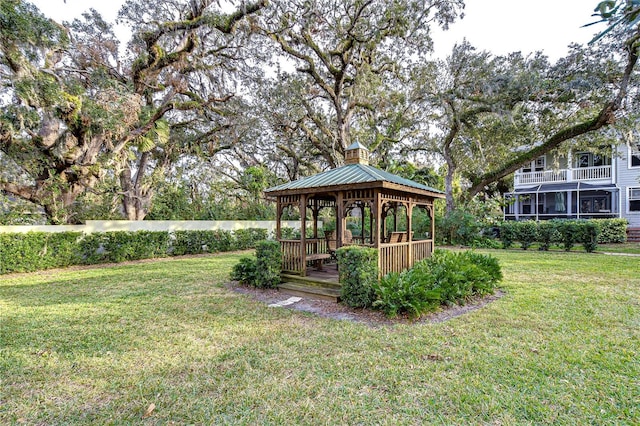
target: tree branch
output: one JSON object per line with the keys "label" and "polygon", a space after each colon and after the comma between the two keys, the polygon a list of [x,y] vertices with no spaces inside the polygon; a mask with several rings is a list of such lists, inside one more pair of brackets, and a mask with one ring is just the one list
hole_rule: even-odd
{"label": "tree branch", "polygon": [[627,61],[618,91],[613,99],[606,103],[595,117],[557,132],[548,139],[541,145],[516,157],[499,168],[472,179],[472,186],[467,193],[467,198],[471,199],[480,192],[488,185],[514,172],[527,163],[559,146],[566,141],[585,134],[596,131],[612,124],[616,121],[615,113],[621,108],[623,101],[627,94],[634,69],[638,61],[638,48],[634,46],[634,42],[628,41],[637,40],[640,35],[636,34],[627,41]]}

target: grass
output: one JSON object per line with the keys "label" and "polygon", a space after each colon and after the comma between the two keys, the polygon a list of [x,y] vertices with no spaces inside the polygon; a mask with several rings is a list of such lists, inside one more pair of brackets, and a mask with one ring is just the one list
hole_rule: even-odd
{"label": "grass", "polygon": [[621,253],[632,254],[640,254],[640,243],[636,242],[626,242],[628,243],[612,244],[599,244],[597,248],[597,252]]}
{"label": "grass", "polygon": [[[640,416],[640,258],[579,253],[550,253],[490,250],[503,263],[505,296],[481,309],[440,324],[425,323],[374,328],[363,324],[319,318],[310,314],[266,306],[222,287],[239,255],[225,255],[187,259],[175,259],[106,268],[41,272],[0,278],[0,424],[525,424],[638,424]],[[156,409],[144,419],[144,412],[153,403]]]}

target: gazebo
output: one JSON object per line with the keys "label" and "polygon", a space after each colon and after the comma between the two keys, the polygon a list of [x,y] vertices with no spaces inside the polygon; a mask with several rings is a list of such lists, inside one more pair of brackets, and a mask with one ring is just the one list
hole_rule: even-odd
{"label": "gazebo", "polygon": [[[337,248],[347,244],[364,245],[378,250],[379,271],[381,276],[391,272],[399,272],[413,266],[415,262],[430,256],[434,247],[434,199],[444,197],[444,192],[384,171],[369,165],[369,150],[356,141],[345,152],[345,165],[314,175],[267,189],[264,194],[277,202],[277,218],[276,238],[281,244],[283,259],[282,268],[283,274],[291,274],[304,277],[314,270],[323,270],[323,262],[331,258]],[[285,210],[291,208],[298,209],[301,223],[300,239],[284,239],[281,224],[282,216]],[[412,229],[412,218],[415,208],[424,208],[430,221],[430,230],[417,235]],[[335,230],[319,236],[319,219],[322,209],[332,209],[335,216]],[[353,235],[347,228],[347,217],[359,223],[360,235]]]}

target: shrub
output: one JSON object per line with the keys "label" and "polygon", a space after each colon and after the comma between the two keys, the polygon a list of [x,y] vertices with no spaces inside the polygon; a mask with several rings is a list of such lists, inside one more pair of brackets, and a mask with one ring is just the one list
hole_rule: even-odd
{"label": "shrub", "polygon": [[169,240],[169,234],[166,232],[140,231],[134,232],[121,231],[102,233],[103,243],[103,247],[105,251],[107,261],[116,263],[124,261],[163,257],[168,254]]}
{"label": "shrub", "polygon": [[248,228],[246,229],[238,229],[233,232],[234,238],[233,249],[238,250],[244,250],[252,248],[255,248],[256,242],[267,239],[268,235],[268,231],[266,229],[258,228]]}
{"label": "shrub", "polygon": [[515,228],[517,222],[509,221],[504,221],[500,226],[500,239],[502,242],[502,248],[506,249],[510,248],[516,239]]}
{"label": "shrub", "polygon": [[80,257],[77,242],[82,235],[81,233],[73,232],[49,233],[35,232],[17,233],[0,234],[0,274],[15,272],[29,272],[44,269],[69,266],[77,263]]}
{"label": "shrub", "polygon": [[478,219],[473,214],[461,209],[456,209],[449,213],[439,221],[436,221],[437,230],[436,231],[436,236],[443,239],[445,243],[451,244],[470,245],[478,238],[482,225]]}
{"label": "shrub", "polygon": [[94,233],[92,234],[84,234],[79,243],[79,251],[81,254],[80,264],[96,264],[106,262],[106,254],[104,250],[103,243],[106,239],[102,233]]}
{"label": "shrub", "polygon": [[390,273],[381,279],[380,282],[374,284],[374,289],[376,296],[376,301],[373,303],[373,307],[384,311],[387,316],[391,317],[395,317],[400,313],[407,312],[411,318],[418,318],[422,313],[434,310],[440,303],[440,293],[436,290],[430,290],[430,286],[425,284],[422,280],[418,281],[414,277],[408,278],[406,273],[401,274],[395,273]]}
{"label": "shrub", "polygon": [[527,250],[531,245],[532,243],[536,241],[538,236],[537,233],[538,229],[536,221],[526,220],[528,221],[516,222],[514,223],[515,229],[514,228],[515,239],[520,242],[523,250]]}
{"label": "shrub", "polygon": [[472,248],[480,248],[495,249],[499,249],[503,247],[502,243],[498,240],[494,238],[486,237],[482,237],[473,241],[471,245]]}
{"label": "shrub", "polygon": [[499,262],[494,257],[475,253],[470,251],[457,253],[448,251],[436,250],[432,257],[419,262],[411,269],[401,274],[392,274],[385,276],[375,288],[377,299],[374,303],[374,307],[381,309],[389,316],[395,316],[401,312],[405,312],[414,317],[433,310],[440,304],[462,303],[472,295],[485,295],[493,292],[497,283],[503,278]]}
{"label": "shrub", "polygon": [[483,295],[492,293],[495,287],[503,278],[502,270],[498,261],[495,257],[492,256],[479,254],[472,251],[467,251],[462,255],[468,262],[477,266],[486,273],[486,277],[481,281],[474,281],[472,284],[472,290],[474,294]]}
{"label": "shrub", "polygon": [[336,252],[338,261],[339,277],[339,281],[341,285],[341,298],[343,302],[349,306],[361,308],[371,307],[375,299],[374,285],[378,282],[378,251],[372,248],[352,246],[340,247]]}
{"label": "shrub", "polygon": [[171,254],[176,255],[210,253],[230,251],[233,245],[233,235],[230,231],[220,230],[197,230],[193,231],[174,231]]}
{"label": "shrub", "polygon": [[557,229],[557,225],[555,221],[543,221],[538,224],[538,240],[540,243],[540,250],[548,251],[552,243],[560,239],[560,235]]}
{"label": "shrub", "polygon": [[297,229],[289,227],[282,227],[281,230],[281,238],[285,240],[288,240],[299,239],[300,235],[300,233]]}
{"label": "shrub", "polygon": [[585,221],[578,225],[577,241],[581,243],[584,249],[589,253],[593,252],[597,248],[598,236],[600,232],[600,227],[596,221]]}
{"label": "shrub", "polygon": [[598,219],[597,222],[600,228],[600,232],[597,242],[601,244],[612,243],[622,243],[626,242],[627,235],[626,234],[626,230],[629,222],[625,219]]}
{"label": "shrub", "polygon": [[204,253],[204,244],[202,235],[204,231],[173,231],[173,240],[171,244],[171,254],[175,256],[190,254]]}
{"label": "shrub", "polygon": [[40,232],[0,234],[0,274],[12,272],[25,272],[77,264],[93,264],[162,257],[169,254],[176,255],[220,252],[239,248],[243,249],[254,247],[258,241],[266,239],[268,233],[266,229],[250,229],[233,232],[223,230],[191,231],[177,231],[173,233],[144,231],[130,232],[122,231],[101,233],[85,234],[71,232],[53,233]]}
{"label": "shrub", "polygon": [[434,279],[434,289],[440,291],[440,303],[449,305],[464,301],[469,296],[472,294],[472,284],[467,278],[470,272],[470,266],[461,261],[459,254],[452,252],[437,250],[430,259],[426,260],[427,265]]}
{"label": "shrub", "polygon": [[281,281],[280,277],[282,264],[282,257],[280,243],[272,240],[264,240],[257,243],[256,248],[256,261],[255,286],[261,288],[275,288]]}
{"label": "shrub", "polygon": [[233,280],[239,281],[241,284],[254,286],[256,282],[257,263],[257,259],[254,257],[245,256],[240,258],[239,262],[233,266],[233,268],[230,277]]}
{"label": "shrub", "polygon": [[560,241],[563,245],[564,251],[570,251],[574,245],[576,237],[577,225],[575,220],[561,220],[557,222],[558,224],[558,231],[560,235]]}
{"label": "shrub", "polygon": [[593,252],[597,247],[597,243],[616,242],[624,242],[626,238],[626,231],[627,223],[626,219],[599,219],[581,220],[555,219],[548,221],[541,221],[536,224],[534,221],[516,222],[504,221],[500,227],[500,235],[504,248],[508,248],[516,241],[520,241],[525,250],[535,241],[540,242],[540,250],[548,250],[553,242],[561,244],[566,251],[570,251],[576,243],[581,243],[587,252]]}
{"label": "shrub", "polygon": [[[205,231],[207,232],[204,239],[205,244],[208,253],[224,252],[231,251],[233,247],[234,234],[232,232],[224,230],[214,230],[210,231]],[[263,229],[261,235],[265,235],[263,239],[266,238],[267,231]]]}
{"label": "shrub", "polygon": [[462,303],[470,296],[478,294],[484,295],[493,292],[495,286],[502,278],[501,269],[496,259],[488,255],[484,255],[471,252],[455,252],[436,250],[431,258],[424,260],[434,277],[436,289],[440,290],[441,296],[441,303],[447,304]]}

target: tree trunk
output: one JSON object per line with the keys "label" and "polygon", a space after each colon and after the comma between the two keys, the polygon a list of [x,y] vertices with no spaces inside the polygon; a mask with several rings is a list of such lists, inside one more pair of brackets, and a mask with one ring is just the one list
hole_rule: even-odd
{"label": "tree trunk", "polygon": [[143,220],[148,212],[153,192],[150,188],[145,188],[143,184],[144,171],[146,169],[150,154],[148,151],[142,154],[139,162],[136,166],[137,170],[135,178],[133,176],[131,164],[126,160],[123,169],[120,174],[120,180],[122,192],[122,206],[127,220]]}
{"label": "tree trunk", "polygon": [[445,190],[446,212],[447,214],[452,212],[455,208],[455,201],[453,195],[453,182],[456,169],[456,165],[451,150],[452,145],[460,129],[460,122],[457,116],[455,105],[453,103],[449,103],[452,111],[453,120],[449,131],[445,138],[442,153],[447,166],[447,172],[445,178]]}
{"label": "tree trunk", "polygon": [[451,213],[455,208],[455,201],[453,195],[453,183],[455,171],[455,166],[451,158],[446,158],[447,170],[445,177],[445,193],[446,209],[446,213]]}

